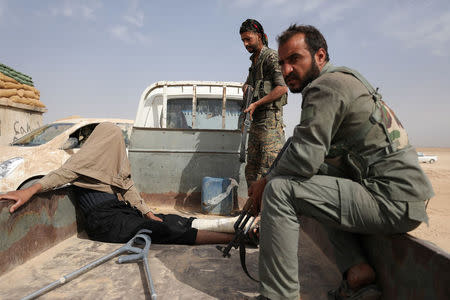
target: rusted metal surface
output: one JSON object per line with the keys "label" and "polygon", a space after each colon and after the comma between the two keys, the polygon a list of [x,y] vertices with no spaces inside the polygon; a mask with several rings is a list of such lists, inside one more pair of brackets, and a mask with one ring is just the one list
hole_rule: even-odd
{"label": "rusted metal surface", "polygon": [[[153,209],[160,210],[174,209],[178,211],[187,213],[194,214],[202,213],[201,206],[201,192],[187,193],[180,193],[170,192],[168,193],[163,193],[159,194],[151,193],[140,193],[145,202]],[[247,198],[239,198],[233,203],[233,212],[243,208]]]}
{"label": "rusted metal surface", "polygon": [[201,211],[200,203],[201,199],[201,193],[197,192],[191,193],[180,193],[171,192],[167,193],[162,193],[158,194],[152,193],[140,193],[145,202],[149,204],[153,208],[173,208],[181,211],[190,212],[196,213]]}
{"label": "rusted metal surface", "polygon": [[40,194],[25,205],[13,214],[9,214],[9,206],[13,203],[8,201],[0,201],[0,275],[16,266],[21,264],[45,250],[51,247],[77,232],[76,213],[74,205],[68,195],[68,188],[48,193]]}
{"label": "rusted metal surface", "polygon": [[[388,236],[363,236],[361,241],[367,255],[369,262],[376,270],[378,283],[383,291],[383,300],[411,300],[428,299],[445,300],[450,299],[450,254],[429,243],[405,234]],[[331,264],[336,264],[331,244],[323,227],[314,219],[301,216],[301,227],[328,258]]]}
{"label": "rusted metal surface", "polygon": [[384,292],[384,299],[450,299],[450,255],[446,252],[431,244],[406,234],[388,237],[384,236],[380,236],[364,237],[363,244],[371,263],[374,265],[378,275],[378,280]]}

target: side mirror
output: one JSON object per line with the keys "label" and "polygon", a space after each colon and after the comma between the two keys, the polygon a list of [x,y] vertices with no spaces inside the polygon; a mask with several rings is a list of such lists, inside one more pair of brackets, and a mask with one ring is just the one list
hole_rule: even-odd
{"label": "side mirror", "polygon": [[63,150],[67,150],[75,148],[78,144],[78,139],[74,137],[70,137],[63,145],[61,149]]}

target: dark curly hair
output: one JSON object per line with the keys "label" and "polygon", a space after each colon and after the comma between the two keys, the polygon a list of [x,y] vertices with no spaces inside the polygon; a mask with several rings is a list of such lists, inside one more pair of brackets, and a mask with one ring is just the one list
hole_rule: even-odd
{"label": "dark curly hair", "polygon": [[241,34],[245,32],[255,32],[261,34],[263,44],[268,47],[268,39],[261,24],[256,20],[252,19],[248,19],[242,23],[239,32]]}

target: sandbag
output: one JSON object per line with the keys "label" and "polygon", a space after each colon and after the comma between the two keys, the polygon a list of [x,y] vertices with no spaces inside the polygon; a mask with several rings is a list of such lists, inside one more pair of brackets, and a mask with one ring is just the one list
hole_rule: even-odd
{"label": "sandbag", "polygon": [[24,84],[8,82],[6,81],[2,81],[0,78],[0,89],[14,89],[19,90],[21,89],[33,92],[33,93],[39,97],[40,96],[40,92],[36,89],[35,88]]}
{"label": "sandbag", "polygon": [[0,89],[0,97],[10,98],[8,97],[10,97],[18,94],[16,89]]}
{"label": "sandbag", "polygon": [[1,72],[0,73],[0,80],[7,82],[15,83],[19,83],[19,82],[12,78],[8,76],[7,76]]}
{"label": "sandbag", "polygon": [[39,100],[39,95],[38,95],[33,91],[23,90],[19,90],[19,92],[22,91],[23,95],[23,97]]}
{"label": "sandbag", "polygon": [[22,84],[18,83],[14,83],[6,81],[3,81],[3,88],[8,89],[15,89],[17,90],[22,88]]}
{"label": "sandbag", "polygon": [[9,99],[16,103],[20,103],[32,106],[42,107],[46,107],[45,106],[42,102],[35,99],[33,99],[22,97],[15,95],[17,96],[11,96]]}

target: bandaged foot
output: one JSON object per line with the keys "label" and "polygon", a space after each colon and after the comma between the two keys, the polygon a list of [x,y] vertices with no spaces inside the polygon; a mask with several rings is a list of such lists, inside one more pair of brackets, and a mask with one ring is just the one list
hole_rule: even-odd
{"label": "bandaged foot", "polygon": [[[192,223],[192,227],[201,230],[205,230],[218,232],[231,233],[235,233],[234,226],[239,217],[235,217],[234,218],[230,218],[208,219],[194,219]],[[255,228],[257,222],[253,222],[254,217],[251,217],[247,223],[246,230],[250,227]],[[256,219],[259,220],[259,218]]]}

